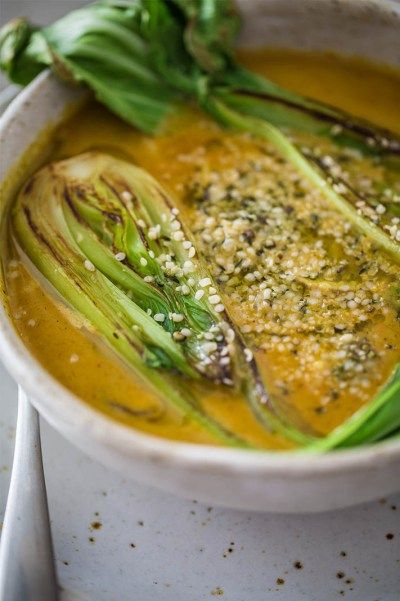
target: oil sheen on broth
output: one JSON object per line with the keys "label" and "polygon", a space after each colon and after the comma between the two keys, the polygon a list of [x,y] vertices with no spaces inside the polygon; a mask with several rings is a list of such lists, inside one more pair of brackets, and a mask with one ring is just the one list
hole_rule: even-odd
{"label": "oil sheen on broth", "polygon": [[[55,160],[96,148],[128,159],[145,168],[171,192],[190,227],[224,295],[224,301],[256,355],[271,392],[297,407],[306,421],[323,434],[330,431],[374,395],[399,360],[400,324],[391,291],[400,278],[400,270],[385,255],[373,253],[366,242],[287,164],[264,142],[224,131],[204,115],[186,107],[171,117],[164,132],[155,138],[142,135],[95,104],[89,104],[59,127],[49,145],[48,160]],[[148,432],[173,439],[215,444],[210,435],[168,407],[161,413],[154,398],[128,370],[98,344],[95,338],[75,326],[68,310],[49,296],[25,269],[11,247],[7,275],[8,297],[16,328],[29,348],[54,377],[92,406],[122,422]],[[244,52],[241,59],[251,68],[292,89],[335,105],[399,132],[400,78],[358,61],[323,55],[268,51]],[[225,389],[203,386],[200,391],[206,411],[259,447],[287,448],[290,443],[261,429],[243,400]],[[357,186],[367,192],[384,193],[383,173],[372,162],[303,135],[301,144],[319,145],[322,157],[334,159]],[[378,204],[374,219],[386,219]]]}

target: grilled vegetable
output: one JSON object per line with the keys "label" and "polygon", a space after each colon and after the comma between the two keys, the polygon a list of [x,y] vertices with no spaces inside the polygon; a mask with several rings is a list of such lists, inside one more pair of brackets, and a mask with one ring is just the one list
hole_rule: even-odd
{"label": "grilled vegetable", "polygon": [[[230,443],[240,443],[236,438],[203,414],[189,394],[188,379],[207,378],[215,383],[244,391],[257,417],[270,429],[276,429],[297,441],[305,442],[309,438],[295,427],[270,398],[265,388],[250,350],[246,348],[240,334],[230,320],[213,281],[198,255],[192,240],[170,199],[153,178],[135,166],[101,153],[88,153],[43,168],[23,188],[13,212],[13,233],[19,247],[68,304],[72,306],[131,367],[167,400],[211,429]],[[176,384],[171,383],[168,373],[178,373],[182,376]]]}

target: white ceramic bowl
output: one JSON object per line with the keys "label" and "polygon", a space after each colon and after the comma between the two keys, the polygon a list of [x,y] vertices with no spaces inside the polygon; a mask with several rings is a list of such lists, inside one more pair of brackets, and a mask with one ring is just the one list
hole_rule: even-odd
{"label": "white ceramic bowl", "polygon": [[[400,489],[400,440],[354,450],[334,452],[323,456],[294,456],[282,453],[252,452],[173,442],[149,436],[123,426],[92,409],[49,376],[27,350],[14,330],[4,303],[0,308],[0,356],[16,380],[22,384],[45,419],[75,444],[90,455],[130,477],[164,488],[177,494],[210,503],[239,508],[281,512],[310,512],[339,508],[389,494]],[[373,0],[241,0],[240,4],[246,19],[243,44],[331,50],[362,56],[400,67],[400,5],[395,1]],[[12,104],[2,118],[0,130],[1,158],[1,179],[18,164],[19,159],[44,128],[56,124],[66,107],[80,98],[81,93],[67,88],[45,73],[38,77]],[[6,199],[4,194],[0,208],[0,222],[4,224]],[[36,161],[32,154],[32,163],[25,168],[30,170]]]}

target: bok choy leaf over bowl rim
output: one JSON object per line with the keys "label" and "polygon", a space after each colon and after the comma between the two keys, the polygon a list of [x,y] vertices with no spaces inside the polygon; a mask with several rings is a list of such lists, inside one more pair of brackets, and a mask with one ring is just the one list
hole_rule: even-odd
{"label": "bok choy leaf over bowl rim", "polygon": [[[3,32],[1,58],[3,67],[14,80],[24,84],[46,66],[52,65],[59,74],[85,83],[92,87],[100,100],[125,119],[147,131],[155,131],[178,97],[189,94],[205,110],[222,124],[266,138],[326,195],[327,199],[364,235],[371,237],[379,249],[399,261],[399,247],[384,231],[360,217],[354,209],[345,194],[339,193],[327,176],[285,136],[279,127],[307,115],[305,127],[336,138],[340,143],[353,145],[362,150],[397,161],[400,154],[400,143],[398,138],[369,124],[359,122],[332,109],[294,95],[242,69],[233,59],[230,46],[238,26],[238,20],[230,2],[209,3],[181,2],[102,2],[87,7],[79,16],[83,31],[80,38],[71,26],[75,12],[45,30],[35,30],[22,20]],[[369,406],[354,416],[346,426],[348,430],[339,430],[323,441],[307,441],[306,447],[314,451],[348,445],[353,439],[359,444],[371,442],[399,430],[400,377],[398,368],[391,380]],[[87,34],[99,31],[114,45],[116,35],[120,46],[124,40],[122,52],[133,52],[138,61],[130,75],[139,79],[142,98],[135,98],[131,90],[111,97],[107,94],[109,71],[105,73],[88,70],[88,60],[98,60],[96,36]],[[171,47],[166,61],[164,42],[173,32],[177,47]],[[211,20],[201,9],[206,5],[214,7]],[[65,36],[65,31],[74,32],[70,41]],[[333,134],[331,125],[341,127]],[[157,100],[153,105],[148,103],[149,98]],[[287,111],[276,111],[277,106]],[[127,37],[126,27],[132,36]]]}

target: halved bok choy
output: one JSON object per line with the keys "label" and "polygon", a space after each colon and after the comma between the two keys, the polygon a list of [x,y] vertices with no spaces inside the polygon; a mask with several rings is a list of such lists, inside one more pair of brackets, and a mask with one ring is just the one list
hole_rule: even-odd
{"label": "halved bok choy", "polygon": [[24,186],[13,209],[12,231],[16,244],[58,293],[119,356],[167,403],[172,403],[183,414],[196,420],[225,443],[238,446],[250,446],[206,414],[190,389],[190,381],[204,378],[220,386],[226,386],[243,392],[257,417],[267,428],[278,431],[298,443],[305,444],[311,440],[307,429],[290,420],[285,408],[276,405],[268,394],[251,351],[245,347],[242,337],[228,316],[215,284],[198,254],[192,238],[168,195],[151,176],[138,167],[105,154],[92,152],[45,166]]}

